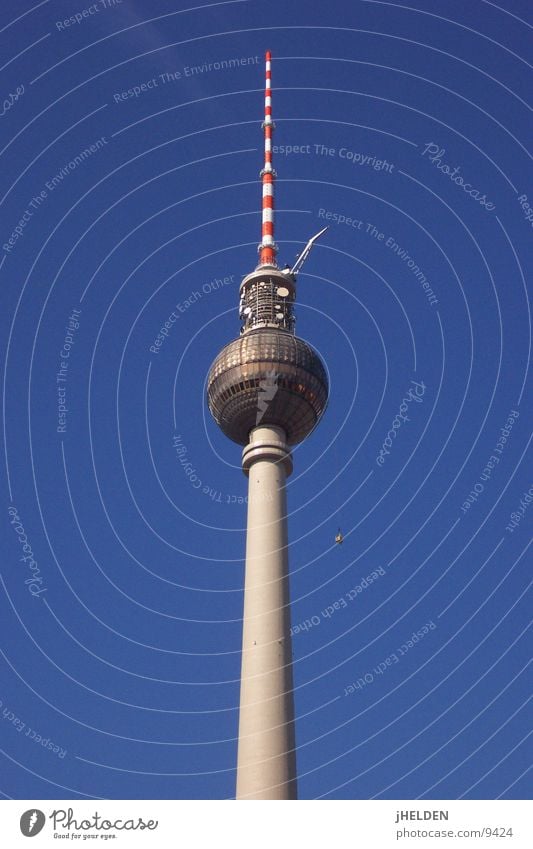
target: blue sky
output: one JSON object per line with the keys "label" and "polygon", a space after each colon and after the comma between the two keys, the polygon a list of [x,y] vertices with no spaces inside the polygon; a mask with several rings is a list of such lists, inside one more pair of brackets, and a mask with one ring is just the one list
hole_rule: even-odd
{"label": "blue sky", "polygon": [[[3,399],[1,650],[2,792],[6,798],[231,798],[234,793],[242,599],[246,480],[240,470],[240,450],[217,430],[205,406],[205,378],[217,350],[238,334],[238,284],[257,262],[260,219],[264,51],[273,51],[277,239],[280,264],[291,262],[310,236],[329,223],[298,279],[297,333],[319,350],[331,378],[328,410],[313,435],[294,451],[295,470],[288,483],[293,643],[300,798],[527,798],[528,602],[531,497],[529,365],[532,323],[527,288],[533,220],[528,92],[531,15],[526,0],[456,2],[265,3],[252,0],[187,6],[166,1],[2,3],[1,244]],[[175,446],[186,447],[187,468]],[[333,543],[339,525],[346,541]]]}

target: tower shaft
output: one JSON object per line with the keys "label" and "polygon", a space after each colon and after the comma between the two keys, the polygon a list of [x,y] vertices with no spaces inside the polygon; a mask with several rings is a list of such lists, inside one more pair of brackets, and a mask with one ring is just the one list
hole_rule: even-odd
{"label": "tower shaft", "polygon": [[243,469],[249,478],[243,638],[237,777],[237,799],[296,799],[296,771],[289,587],[285,480],[293,468],[283,429],[275,426],[260,426],[251,431],[249,444],[243,450]]}

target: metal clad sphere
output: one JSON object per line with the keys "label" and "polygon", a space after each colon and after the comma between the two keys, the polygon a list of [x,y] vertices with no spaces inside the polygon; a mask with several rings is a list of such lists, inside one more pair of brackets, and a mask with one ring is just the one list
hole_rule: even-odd
{"label": "metal clad sphere", "polygon": [[267,329],[259,329],[242,335],[224,347],[213,362],[208,376],[207,387],[209,409],[218,425],[229,438],[241,445],[248,444],[250,430],[259,425],[277,425],[285,431],[288,444],[295,444],[303,440],[312,430],[326,406],[328,394],[328,381],[324,367],[318,355],[307,343],[287,332]]}

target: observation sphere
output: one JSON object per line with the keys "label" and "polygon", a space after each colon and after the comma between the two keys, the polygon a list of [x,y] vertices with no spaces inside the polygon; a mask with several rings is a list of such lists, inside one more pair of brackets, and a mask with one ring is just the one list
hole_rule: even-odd
{"label": "observation sphere", "polygon": [[276,329],[262,328],[245,333],[225,346],[214,360],[208,375],[207,386],[208,403],[211,414],[226,436],[240,445],[248,445],[250,430],[259,425],[276,425],[285,431],[288,444],[298,444],[311,432],[326,407],[328,394],[328,379],[320,357],[307,343],[288,332]]}

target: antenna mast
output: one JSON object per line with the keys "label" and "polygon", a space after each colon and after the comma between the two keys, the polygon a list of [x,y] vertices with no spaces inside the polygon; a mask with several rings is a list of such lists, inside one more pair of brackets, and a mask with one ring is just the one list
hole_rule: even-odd
{"label": "antenna mast", "polygon": [[264,166],[260,174],[262,181],[262,239],[259,249],[260,258],[259,266],[267,265],[277,267],[276,256],[278,248],[274,241],[274,182],[276,174],[272,167],[272,134],[275,126],[272,120],[271,71],[271,52],[267,51],[265,55],[266,65],[265,96],[265,115],[262,127],[264,132]]}

